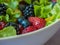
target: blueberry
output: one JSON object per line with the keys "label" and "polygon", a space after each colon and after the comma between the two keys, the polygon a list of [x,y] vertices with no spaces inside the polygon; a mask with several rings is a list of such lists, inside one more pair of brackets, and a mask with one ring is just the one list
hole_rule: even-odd
{"label": "blueberry", "polygon": [[23,23],[21,23],[24,28],[28,27],[30,25],[29,21],[27,21],[26,19],[21,22]]}
{"label": "blueberry", "polygon": [[20,23],[26,18],[23,17],[21,17],[17,19],[17,22]]}
{"label": "blueberry", "polygon": [[23,26],[25,28],[29,26],[30,24],[28,20],[26,19],[20,18],[16,21]]}

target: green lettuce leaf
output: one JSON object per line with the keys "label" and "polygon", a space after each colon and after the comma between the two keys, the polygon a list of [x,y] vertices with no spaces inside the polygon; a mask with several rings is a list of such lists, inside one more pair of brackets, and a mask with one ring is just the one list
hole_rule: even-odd
{"label": "green lettuce leaf", "polygon": [[4,20],[3,19],[3,16],[0,16],[0,21]]}
{"label": "green lettuce leaf", "polygon": [[12,1],[18,1],[19,2],[23,0],[0,0],[0,3],[8,3]]}
{"label": "green lettuce leaf", "polygon": [[18,5],[18,1],[14,0],[11,0],[8,5],[8,7],[9,7],[14,10],[16,9]]}
{"label": "green lettuce leaf", "polygon": [[29,4],[31,4],[31,1],[33,0],[23,0]]}
{"label": "green lettuce leaf", "polygon": [[13,10],[10,8],[9,7],[6,11],[7,14],[12,15],[13,14]]}
{"label": "green lettuce leaf", "polygon": [[46,6],[42,5],[38,6],[40,5],[34,5],[34,10],[35,16],[42,18],[46,18],[50,17],[51,14],[50,13],[52,9],[52,4]]}
{"label": "green lettuce leaf", "polygon": [[33,4],[36,5],[40,5],[40,2],[36,1],[34,1]]}
{"label": "green lettuce leaf", "polygon": [[57,14],[60,13],[60,4],[58,3],[56,3],[53,9],[54,12],[50,12],[53,14]]}
{"label": "green lettuce leaf", "polygon": [[47,23],[46,21],[46,26],[50,25],[50,24],[54,22],[52,21],[48,21]]}
{"label": "green lettuce leaf", "polygon": [[21,11],[17,9],[16,11],[15,9],[15,13],[14,11],[12,18],[19,18],[22,14],[22,12]]}
{"label": "green lettuce leaf", "polygon": [[3,15],[3,21],[8,22],[9,22],[9,15],[7,13],[4,17]]}
{"label": "green lettuce leaf", "polygon": [[54,7],[51,11],[52,16],[53,15],[56,15],[54,19],[59,19],[60,17],[60,3],[56,3]]}
{"label": "green lettuce leaf", "polygon": [[35,16],[39,17],[40,15],[41,17],[41,12],[40,14],[41,10],[41,6],[37,5],[34,5],[34,10]]}
{"label": "green lettuce leaf", "polygon": [[[50,13],[52,14],[52,20],[48,20],[46,24],[47,26],[53,22],[59,19],[60,19],[60,3],[56,3]],[[50,17],[51,17],[51,16],[50,15]],[[49,19],[50,19],[50,18],[49,17]]]}
{"label": "green lettuce leaf", "polygon": [[13,36],[16,35],[16,31],[14,27],[10,26],[9,26],[7,27],[6,27],[2,30],[0,30],[0,38],[5,37]]}

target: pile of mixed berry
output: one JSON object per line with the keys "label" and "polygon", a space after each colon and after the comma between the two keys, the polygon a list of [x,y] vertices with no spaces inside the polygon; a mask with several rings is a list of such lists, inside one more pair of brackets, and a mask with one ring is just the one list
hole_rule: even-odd
{"label": "pile of mixed berry", "polygon": [[[56,2],[54,1],[53,3],[50,0],[43,1],[43,0],[10,0],[10,1],[9,0],[3,0],[3,1],[0,1],[0,37],[8,37],[8,36],[20,35],[20,34],[25,34],[25,33],[28,33],[33,31],[35,31],[42,28],[52,23],[53,21],[56,20],[56,15],[55,15],[55,12],[52,11],[56,11],[56,10],[54,10],[56,6],[54,8],[54,5],[56,5]],[[57,10],[58,11],[58,10]],[[54,14],[54,15],[53,15]]]}

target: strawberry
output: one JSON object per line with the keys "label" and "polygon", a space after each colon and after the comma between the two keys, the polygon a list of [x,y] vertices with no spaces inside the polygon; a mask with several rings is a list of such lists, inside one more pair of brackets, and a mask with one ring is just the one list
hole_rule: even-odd
{"label": "strawberry", "polygon": [[22,31],[22,34],[28,33],[36,30],[33,26],[30,26],[26,28]]}
{"label": "strawberry", "polygon": [[4,22],[0,22],[0,30],[1,30],[5,27],[6,23]]}
{"label": "strawberry", "polygon": [[46,22],[45,19],[36,17],[29,17],[28,19],[31,24],[37,29],[39,29],[45,27]]}

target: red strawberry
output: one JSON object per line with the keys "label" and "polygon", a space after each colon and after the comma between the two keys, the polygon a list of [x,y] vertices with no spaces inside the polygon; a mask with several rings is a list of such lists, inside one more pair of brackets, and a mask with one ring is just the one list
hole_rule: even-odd
{"label": "red strawberry", "polygon": [[26,28],[22,31],[22,34],[28,33],[33,31],[36,30],[33,26],[30,26]]}
{"label": "red strawberry", "polygon": [[45,19],[36,17],[29,17],[28,19],[31,24],[37,29],[39,29],[45,26],[46,22]]}
{"label": "red strawberry", "polygon": [[6,24],[5,22],[0,22],[0,30],[3,29]]}

